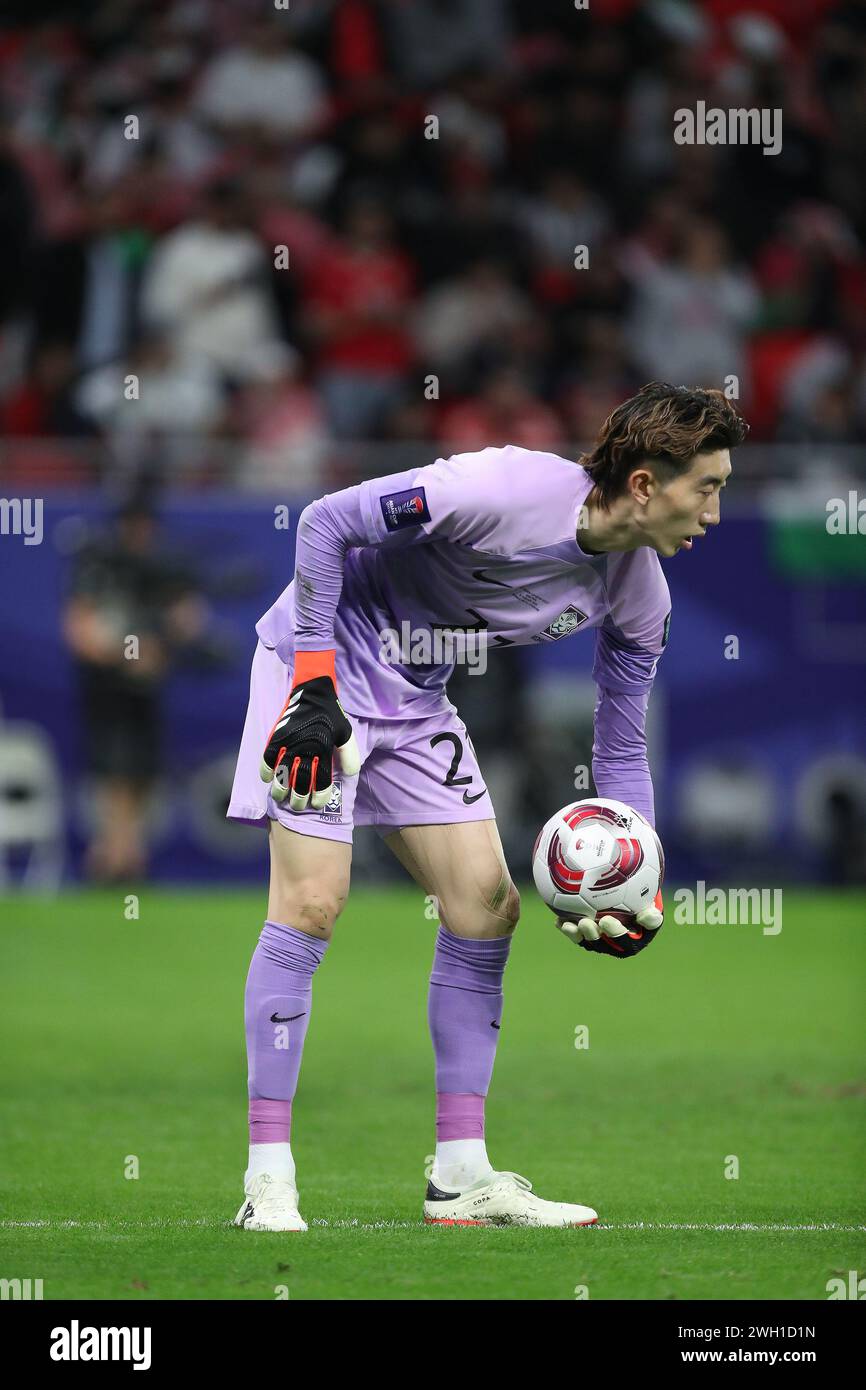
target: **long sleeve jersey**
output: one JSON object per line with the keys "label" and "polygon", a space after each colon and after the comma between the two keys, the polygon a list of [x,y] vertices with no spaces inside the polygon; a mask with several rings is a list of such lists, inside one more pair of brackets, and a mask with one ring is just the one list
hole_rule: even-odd
{"label": "long sleeve jersey", "polygon": [[451,706],[445,690],[456,656],[444,659],[431,644],[434,660],[418,660],[404,641],[395,661],[395,647],[403,637],[447,632],[481,634],[490,652],[501,646],[562,641],[590,627],[597,631],[593,675],[597,688],[592,769],[599,795],[617,796],[654,820],[652,784],[646,757],[645,720],[657,663],[667,637],[671,597],[656,553],[644,547],[626,553],[588,554],[578,544],[584,505],[593,483],[578,464],[550,453],[508,446],[459,455],[351,487],[314,501],[301,513],[297,534],[295,578],[256,625],[259,637],[291,666],[294,651],[336,647],[339,693],[346,712],[376,719],[417,719]]}

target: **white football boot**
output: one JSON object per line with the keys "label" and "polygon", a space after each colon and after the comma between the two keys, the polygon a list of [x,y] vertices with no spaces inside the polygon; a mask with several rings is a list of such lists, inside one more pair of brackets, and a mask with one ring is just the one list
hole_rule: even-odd
{"label": "white football boot", "polygon": [[298,1190],[285,1178],[275,1177],[263,1172],[253,1178],[245,1185],[245,1199],[234,1221],[235,1225],[252,1231],[307,1231],[308,1227],[298,1211]]}
{"label": "white football boot", "polygon": [[424,1208],[424,1221],[429,1224],[473,1226],[573,1227],[595,1224],[599,1218],[592,1208],[580,1205],[548,1201],[534,1195],[530,1181],[517,1174],[505,1171],[493,1173],[461,1192],[442,1191],[429,1180]]}

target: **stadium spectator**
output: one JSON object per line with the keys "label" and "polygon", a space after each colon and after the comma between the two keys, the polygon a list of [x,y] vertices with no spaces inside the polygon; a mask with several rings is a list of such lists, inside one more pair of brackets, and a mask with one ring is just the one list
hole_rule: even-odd
{"label": "stadium spectator", "polygon": [[864,424],[858,392],[856,363],[853,354],[834,339],[822,336],[803,349],[786,379],[780,405],[779,438],[790,442],[820,444],[840,444],[860,442],[864,439]]}
{"label": "stadium spectator", "polygon": [[[168,0],[5,29],[0,47],[0,239],[0,387],[18,414],[39,397],[34,346],[69,344],[81,371],[124,360],[144,320],[168,328],[180,361],[205,354],[221,373],[226,407],[256,352],[289,345],[302,356],[300,376],[338,439],[372,439],[415,421],[424,439],[442,412],[415,410],[406,389],[426,368],[443,376],[443,398],[473,399],[496,344],[570,437],[614,385],[576,380],[593,365],[584,352],[587,321],[616,318],[626,328],[627,372],[708,381],[739,375],[742,404],[752,382],[753,439],[799,429],[790,409],[789,378],[817,338],[859,362],[866,334],[866,186],[862,177],[866,76],[860,4],[785,5],[783,0],[709,0],[700,7],[635,0],[601,0],[585,13],[537,0],[344,0],[338,4],[299,3],[263,18],[255,6]],[[785,107],[784,142],[772,159],[758,146],[677,145],[672,139],[674,111],[699,99],[721,106]],[[579,244],[590,249],[587,272],[572,265]],[[289,269],[274,268],[277,246],[289,248]]]}
{"label": "stadium spectator", "polygon": [[373,433],[399,394],[401,380],[413,362],[413,345],[406,323],[414,286],[412,264],[396,242],[388,210],[375,196],[356,194],[348,203],[343,216],[341,239],[324,252],[308,278],[304,306],[308,331],[316,349],[316,383],[322,395],[331,429],[339,438],[354,439]]}
{"label": "stadium spectator", "polygon": [[33,191],[16,155],[15,146],[9,126],[0,117],[0,246],[3,250],[0,260],[0,323],[11,318],[27,306],[29,295],[32,291],[31,275],[32,271],[31,258],[36,210]]}
{"label": "stadium spectator", "polygon": [[159,154],[170,174],[179,180],[196,182],[202,180],[215,167],[220,154],[220,143],[206,130],[190,108],[186,66],[183,62],[178,66],[164,67],[153,83],[151,116],[145,132],[150,148]]}
{"label": "stadium spectator", "polygon": [[65,236],[42,243],[35,262],[34,313],[37,338],[66,342],[74,347],[78,368],[84,371],[120,356],[129,345],[135,324],[138,292],[149,243],[137,224],[135,197],[127,185],[121,183],[94,191],[85,198],[78,227]]}
{"label": "stadium spectator", "polygon": [[724,386],[732,375],[738,379],[740,397],[748,397],[748,374],[745,344],[747,331],[758,310],[759,298],[750,274],[731,262],[722,228],[711,220],[694,217],[681,228],[672,264],[648,262],[635,276],[635,300],[628,330],[636,363],[647,379],[667,378],[686,384]]}
{"label": "stadium spectator", "polygon": [[443,412],[438,429],[438,436],[442,443],[459,451],[477,450],[490,446],[513,444],[530,449],[558,451],[564,443],[562,424],[558,414],[535,394],[519,370],[510,365],[502,365],[490,373],[477,396],[454,405]]}
{"label": "stadium spectator", "polygon": [[513,285],[506,266],[489,255],[478,260],[459,276],[441,282],[430,290],[419,305],[415,319],[415,334],[420,357],[435,371],[445,371],[458,375],[484,349],[501,345],[517,330],[532,318],[534,309],[526,295]]}
{"label": "stadium spectator", "polygon": [[0,405],[0,433],[12,438],[79,437],[95,433],[94,427],[77,405],[74,392],[75,372],[74,358],[69,345],[61,342],[44,342],[35,349],[29,373]]}
{"label": "stadium spectator", "polygon": [[535,262],[541,268],[551,267],[571,272],[574,268],[576,246],[596,247],[610,232],[611,217],[605,201],[594,194],[573,171],[556,169],[546,175],[537,194],[523,200],[520,215],[529,237]]}
{"label": "stadium spectator", "polygon": [[275,139],[298,139],[314,130],[327,111],[327,95],[324,79],[317,65],[307,55],[295,49],[291,31],[275,16],[256,20],[242,41],[218,53],[205,70],[196,97],[196,108],[215,129],[231,132],[260,133]]}
{"label": "stadium spectator", "polygon": [[861,245],[847,219],[832,207],[811,200],[793,205],[782,219],[775,233],[761,247],[756,260],[756,271],[763,293],[761,327],[776,329],[794,327],[840,334],[859,333],[862,341],[866,341],[866,263]]}
{"label": "stadium spectator", "polygon": [[219,373],[207,356],[189,353],[181,358],[170,336],[165,331],[149,330],[137,341],[127,358],[101,366],[82,378],[75,393],[75,407],[109,445],[115,462],[128,473],[136,473],[158,448],[163,466],[176,480],[197,459],[199,439],[215,433],[222,421],[225,408]]}
{"label": "stadium spectator", "polygon": [[575,368],[562,383],[558,398],[559,405],[565,421],[567,438],[579,453],[594,437],[598,421],[606,419],[620,402],[638,389],[641,383],[629,362],[623,331],[617,318],[611,315],[596,314],[586,316],[578,346],[579,354]]}
{"label": "stadium spectator", "polygon": [[454,78],[473,65],[488,71],[501,71],[508,63],[508,7],[504,0],[413,0],[413,4],[389,4],[385,8],[391,52],[399,75],[409,87],[430,88]]}
{"label": "stadium spectator", "polygon": [[229,180],[213,184],[203,195],[199,217],[168,234],[156,245],[148,267],[142,306],[146,322],[169,331],[178,357],[205,356],[229,378],[245,378],[252,355],[265,343],[279,339],[279,333],[267,262],[260,242],[249,228],[240,187]]}
{"label": "stadium spectator", "polygon": [[265,349],[253,363],[235,407],[235,419],[239,436],[246,441],[233,482],[243,488],[272,491],[282,495],[316,495],[325,489],[328,454],[330,439],[324,414],[317,396],[300,376],[301,361],[298,354],[283,344],[274,344]]}

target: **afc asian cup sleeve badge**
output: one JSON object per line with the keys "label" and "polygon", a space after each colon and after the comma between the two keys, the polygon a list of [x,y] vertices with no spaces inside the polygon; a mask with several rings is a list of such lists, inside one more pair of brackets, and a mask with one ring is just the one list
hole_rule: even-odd
{"label": "afc asian cup sleeve badge", "polygon": [[386,529],[390,532],[429,522],[431,518],[424,486],[385,495],[380,500],[383,518]]}

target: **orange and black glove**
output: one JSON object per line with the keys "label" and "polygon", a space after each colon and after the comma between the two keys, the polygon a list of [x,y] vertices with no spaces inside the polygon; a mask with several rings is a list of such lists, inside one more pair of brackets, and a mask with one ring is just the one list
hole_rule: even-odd
{"label": "orange and black glove", "polygon": [[664,920],[662,893],[659,889],[653,905],[635,915],[617,912],[601,913],[596,918],[586,915],[579,918],[557,917],[556,925],[570,940],[587,950],[622,958],[636,955],[654,940]]}
{"label": "orange and black glove", "polygon": [[276,802],[283,802],[288,796],[288,809],[293,812],[304,811],[308,805],[317,810],[326,805],[333,791],[333,756],[336,751],[343,774],[350,776],[359,773],[361,762],[357,742],[350,723],[337,698],[334,650],[296,653],[292,687],[288,698],[271,732],[262,757],[260,772],[263,781],[272,784],[271,794]]}

